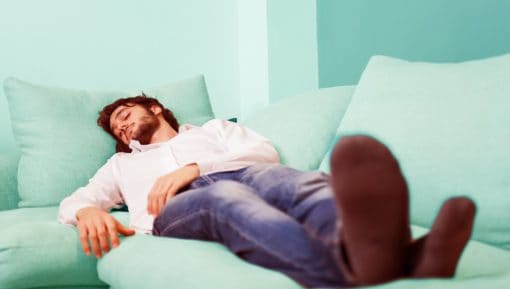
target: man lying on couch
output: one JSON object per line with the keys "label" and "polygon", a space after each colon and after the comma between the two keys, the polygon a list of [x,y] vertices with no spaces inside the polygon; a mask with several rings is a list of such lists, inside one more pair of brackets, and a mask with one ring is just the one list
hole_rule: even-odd
{"label": "man lying on couch", "polygon": [[[464,197],[452,198],[444,203],[428,235],[412,241],[409,220],[408,189],[396,159],[383,144],[368,136],[343,137],[336,145],[331,157],[331,176],[318,172],[303,172],[279,164],[278,154],[269,140],[238,124],[216,119],[209,121],[200,127],[186,124],[180,126],[170,110],[163,107],[157,99],[143,95],[118,100],[102,109],[97,123],[117,141],[117,151],[84,187],[80,188],[60,203],[59,222],[78,226],[84,253],[93,253],[99,258],[113,247],[119,246],[118,234],[131,235],[136,231],[160,236],[215,241],[223,244],[245,261],[282,272],[305,287],[373,285],[404,278],[451,277],[471,233],[475,210],[474,202]],[[108,213],[110,209],[121,204],[128,204],[130,216],[130,228],[125,227]]]}

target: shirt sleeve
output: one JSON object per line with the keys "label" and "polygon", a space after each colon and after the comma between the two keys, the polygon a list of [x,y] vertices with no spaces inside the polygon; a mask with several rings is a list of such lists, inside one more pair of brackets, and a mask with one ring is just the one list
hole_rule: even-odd
{"label": "shirt sleeve", "polygon": [[205,129],[214,131],[218,136],[219,140],[226,148],[226,153],[220,155],[197,163],[199,167],[201,175],[214,170],[216,164],[220,164],[226,162],[244,163],[248,164],[257,163],[280,163],[278,153],[272,144],[270,140],[250,129],[235,123],[225,120],[215,119],[204,125]]}
{"label": "shirt sleeve", "polygon": [[89,181],[87,185],[79,188],[71,195],[62,200],[59,207],[59,212],[58,219],[60,223],[75,225],[77,224],[76,213],[81,209],[87,207],[96,207],[108,212],[112,208],[124,203],[118,184],[113,172],[114,156],[113,156],[103,165]]}

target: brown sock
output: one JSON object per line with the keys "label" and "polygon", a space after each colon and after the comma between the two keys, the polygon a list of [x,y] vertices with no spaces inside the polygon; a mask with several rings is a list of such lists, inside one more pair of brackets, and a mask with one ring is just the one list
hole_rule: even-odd
{"label": "brown sock", "polygon": [[341,225],[341,231],[340,236],[343,259],[339,264],[353,285],[371,285],[387,282],[403,276],[407,258],[408,247],[411,241],[409,218],[408,189],[397,162],[389,150],[382,144],[373,138],[364,136],[343,137],[336,145],[331,157],[331,183],[336,199]]}
{"label": "brown sock", "polygon": [[407,277],[409,277],[416,266],[418,262],[423,256],[423,250],[425,241],[429,235],[429,233],[427,233],[427,234],[419,238],[412,241],[409,246],[408,252],[408,256],[405,268],[405,273],[403,274]]}
{"label": "brown sock", "polygon": [[463,250],[471,235],[476,208],[474,204],[470,199],[463,197],[458,197],[447,200],[443,205],[428,235],[414,242],[410,248],[409,259],[409,277],[418,278],[440,278],[451,277],[455,274],[456,267]]}

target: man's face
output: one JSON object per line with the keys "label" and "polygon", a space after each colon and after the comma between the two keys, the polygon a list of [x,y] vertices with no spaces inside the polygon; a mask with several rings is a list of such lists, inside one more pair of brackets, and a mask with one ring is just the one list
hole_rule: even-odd
{"label": "man's face", "polygon": [[157,116],[151,111],[140,105],[126,106],[123,105],[116,108],[110,116],[110,127],[115,136],[125,144],[129,144],[132,139],[137,140],[142,144],[149,144],[153,135],[160,126],[160,122]]}

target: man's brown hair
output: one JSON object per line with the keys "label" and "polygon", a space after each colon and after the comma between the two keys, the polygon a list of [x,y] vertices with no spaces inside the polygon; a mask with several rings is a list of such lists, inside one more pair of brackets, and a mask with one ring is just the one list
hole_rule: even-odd
{"label": "man's brown hair", "polygon": [[170,125],[174,130],[178,131],[179,127],[179,123],[170,110],[166,108],[155,98],[149,97],[143,93],[133,97],[121,98],[110,104],[105,106],[99,113],[99,116],[97,120],[97,124],[101,127],[117,141],[116,146],[116,152],[132,152],[128,145],[124,144],[121,140],[116,137],[112,131],[110,125],[110,117],[114,110],[120,106],[126,106],[131,107],[135,105],[140,105],[149,111],[152,105],[156,105],[162,108],[163,117]]}

